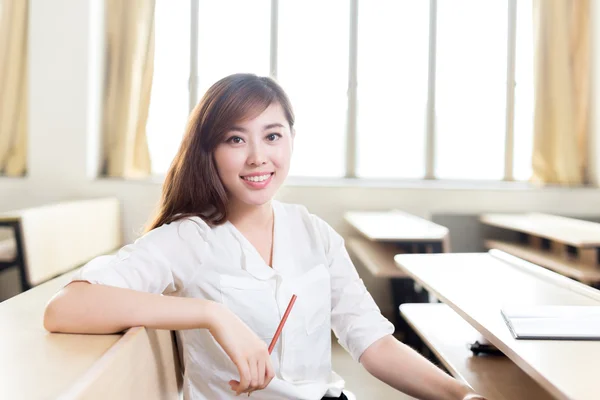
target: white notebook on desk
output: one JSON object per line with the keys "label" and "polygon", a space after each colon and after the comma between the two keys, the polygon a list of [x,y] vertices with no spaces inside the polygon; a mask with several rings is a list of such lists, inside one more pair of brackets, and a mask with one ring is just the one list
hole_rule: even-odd
{"label": "white notebook on desk", "polygon": [[554,340],[600,340],[600,306],[513,306],[501,308],[502,316],[515,339]]}

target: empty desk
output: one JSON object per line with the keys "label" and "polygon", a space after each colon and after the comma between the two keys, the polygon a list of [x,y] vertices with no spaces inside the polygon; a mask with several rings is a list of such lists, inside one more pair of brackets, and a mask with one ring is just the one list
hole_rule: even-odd
{"label": "empty desk", "polygon": [[406,319],[413,329],[453,376],[470,385],[474,390],[490,399],[499,400],[531,399],[540,400],[551,399],[552,397],[507,357],[492,355],[474,356],[466,345],[481,338],[479,333],[445,304],[405,304],[400,307],[402,316]]}
{"label": "empty desk", "polygon": [[398,313],[399,305],[405,303],[426,302],[433,299],[420,287],[403,271],[394,264],[393,256],[400,253],[437,253],[449,251],[449,232],[447,228],[422,218],[397,210],[385,212],[347,212],[344,217],[346,221],[360,234],[348,238],[346,242],[348,250],[374,277],[390,279],[393,304],[394,320],[397,330],[404,333],[406,342],[416,348],[420,343],[414,341],[411,335],[411,330]]}
{"label": "empty desk", "polygon": [[419,255],[396,255],[395,260],[398,265],[450,307],[551,395],[558,399],[585,400],[598,399],[598,365],[600,358],[600,341],[566,341],[514,340],[501,314],[501,307],[511,305],[600,305],[600,291],[500,251],[494,250],[487,253]]}
{"label": "empty desk", "polygon": [[393,210],[388,212],[348,212],[344,215],[346,221],[358,231],[363,236],[373,242],[387,242],[402,245],[414,253],[419,252],[424,253],[428,252],[432,253],[449,252],[449,232],[447,228],[424,219],[399,210]]}
{"label": "empty desk", "polygon": [[518,243],[499,240],[489,239],[485,241],[485,246],[489,249],[498,249],[542,266],[589,285],[596,286],[600,284],[600,224],[592,222],[541,213],[529,213],[527,214],[484,214],[480,216],[480,220],[483,224],[519,233],[520,239]]}

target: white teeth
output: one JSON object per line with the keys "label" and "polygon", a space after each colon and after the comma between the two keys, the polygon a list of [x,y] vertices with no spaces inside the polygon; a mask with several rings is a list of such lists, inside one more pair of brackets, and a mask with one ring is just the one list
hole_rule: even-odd
{"label": "white teeth", "polygon": [[261,182],[266,180],[272,175],[270,174],[266,174],[268,175],[257,176],[247,177],[243,177],[244,180],[255,182]]}

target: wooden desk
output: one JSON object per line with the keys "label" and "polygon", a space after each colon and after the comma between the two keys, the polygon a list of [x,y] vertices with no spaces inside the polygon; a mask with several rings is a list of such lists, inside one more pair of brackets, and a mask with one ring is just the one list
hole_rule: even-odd
{"label": "wooden desk", "polygon": [[156,399],[177,399],[181,380],[177,372],[178,364],[170,332],[132,328],[124,334],[102,335],[50,334],[43,327],[43,314],[45,305],[54,293],[70,281],[71,272],[36,287],[26,292],[0,303],[0,399],[129,399],[133,398]]}
{"label": "wooden desk", "polygon": [[481,222],[487,225],[493,226],[518,232],[521,236],[520,243],[513,243],[502,241],[486,241],[486,248],[496,248],[516,256],[543,266],[592,286],[600,284],[600,224],[576,219],[537,213],[529,214],[485,214],[480,217]]}
{"label": "wooden desk", "polygon": [[508,358],[503,356],[474,356],[467,347],[467,343],[472,343],[480,339],[481,335],[450,308],[444,304],[405,304],[400,306],[401,314],[452,375],[466,383],[479,393],[490,399],[499,400],[531,399],[540,400],[551,399],[552,397]]}
{"label": "wooden desk", "polygon": [[394,263],[394,256],[403,252],[394,243],[380,243],[361,237],[351,237],[346,240],[346,246],[350,253],[357,258],[374,277],[381,278],[406,278],[408,275]]}
{"label": "wooden desk", "polygon": [[498,227],[524,233],[558,242],[576,247],[585,248],[600,247],[600,224],[592,222],[541,213],[531,213],[527,214],[484,214],[480,216],[480,221],[487,225]]}
{"label": "wooden desk", "polygon": [[568,277],[572,278],[589,285],[593,285],[600,281],[600,269],[578,261],[566,259],[556,254],[526,245],[497,240],[485,240],[484,242],[486,249],[497,249],[536,264],[542,266]]}
{"label": "wooden desk", "polygon": [[385,212],[346,212],[343,218],[361,235],[345,239],[349,253],[363,265],[374,277],[390,279],[390,287],[393,303],[392,309],[396,331],[404,335],[404,342],[417,349],[422,348],[422,343],[398,313],[400,304],[409,303],[436,302],[435,298],[425,291],[395,265],[393,258],[395,254],[404,253],[439,253],[449,251],[449,232],[447,228],[424,219],[399,210],[394,210]]}
{"label": "wooden desk", "polygon": [[397,210],[386,212],[347,212],[344,216],[345,220],[366,238],[373,241],[382,242],[402,243],[420,245],[421,252],[427,252],[425,246],[429,246],[436,247],[429,252],[436,253],[449,251],[448,230],[447,228],[422,218]]}
{"label": "wooden desk", "polygon": [[351,237],[346,240],[348,250],[365,265],[365,266],[375,277],[399,278],[407,276],[393,263],[393,255],[401,253],[437,253],[449,251],[449,237],[447,228],[429,221],[398,210],[386,212],[347,212],[344,217],[346,221],[360,233],[359,237]]}
{"label": "wooden desk", "polygon": [[585,400],[598,399],[598,371],[600,367],[600,341],[548,341],[514,340],[499,312],[504,305],[600,305],[600,291],[538,266],[496,250],[485,253],[419,255],[399,255],[394,258],[398,265],[450,307],[507,356],[543,388],[558,399]]}

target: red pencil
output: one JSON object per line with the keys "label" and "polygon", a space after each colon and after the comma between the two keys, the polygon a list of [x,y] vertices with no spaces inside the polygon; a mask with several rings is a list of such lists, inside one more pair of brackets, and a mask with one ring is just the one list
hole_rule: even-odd
{"label": "red pencil", "polygon": [[281,320],[273,338],[269,346],[268,351],[270,355],[282,331],[284,325],[293,306],[297,297],[294,293],[291,299],[283,316],[282,320]]}

